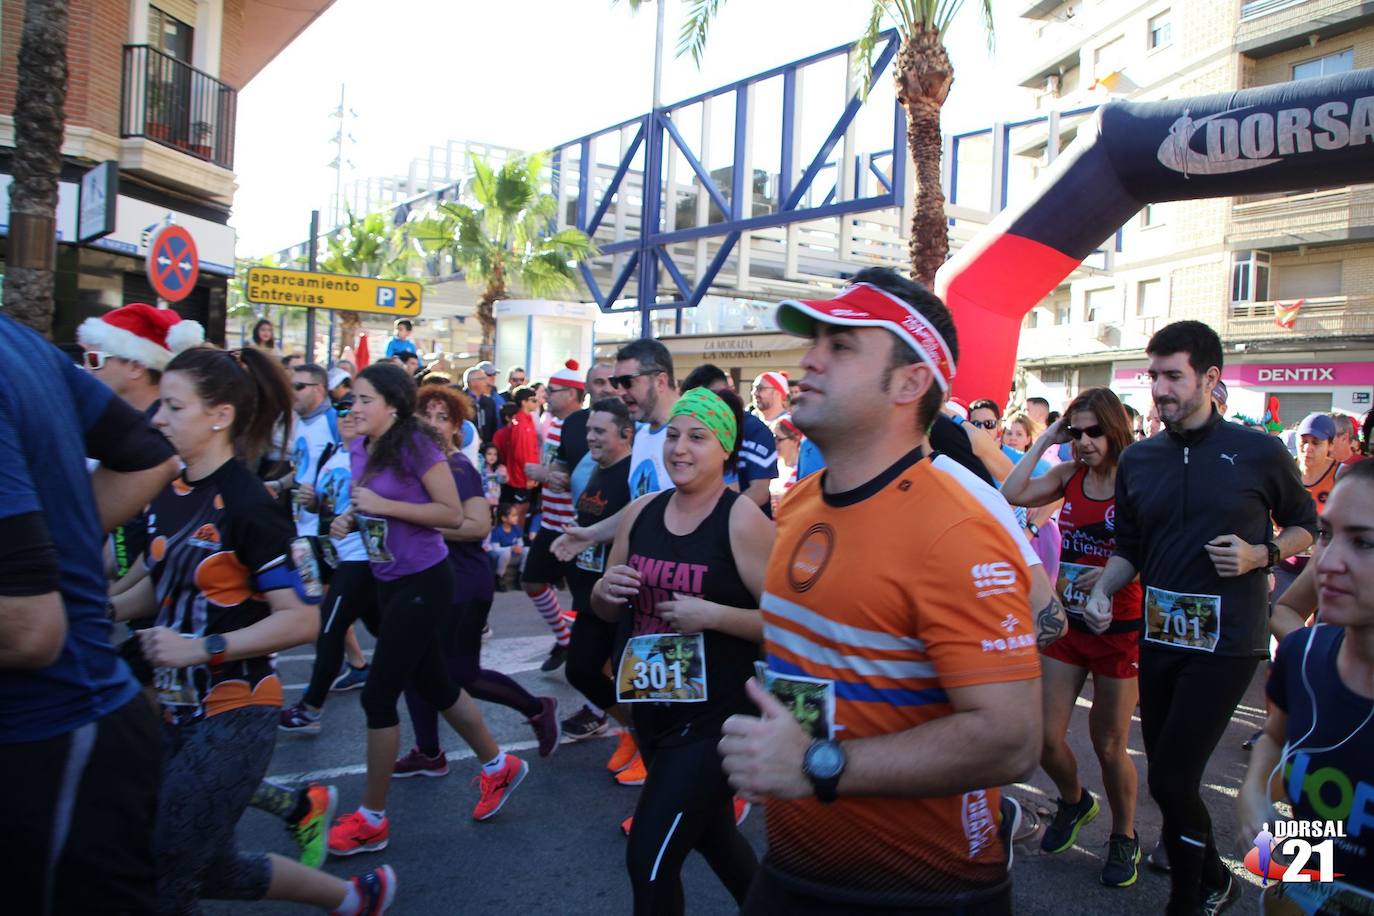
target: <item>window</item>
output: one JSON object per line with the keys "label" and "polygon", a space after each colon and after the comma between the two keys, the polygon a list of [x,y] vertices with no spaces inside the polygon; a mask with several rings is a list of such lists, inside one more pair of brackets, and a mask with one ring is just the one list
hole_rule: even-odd
{"label": "window", "polygon": [[1231,277],[1231,299],[1232,303],[1245,302],[1262,302],[1269,301],[1270,255],[1262,251],[1244,251],[1234,254]]}
{"label": "window", "polygon": [[1151,50],[1166,46],[1172,43],[1171,28],[1171,12],[1167,10],[1151,18],[1148,23],[1149,33],[1149,41],[1148,46]]}
{"label": "window", "polygon": [[1032,308],[1026,315],[1023,324],[1023,328],[1028,329],[1033,329],[1038,327],[1039,319],[1039,308]]}
{"label": "window", "polygon": [[1067,300],[1061,300],[1055,304],[1055,325],[1060,326],[1069,324],[1071,319],[1071,303]]}
{"label": "window", "polygon": [[1348,72],[1354,69],[1353,64],[1353,49],[1347,49],[1312,60],[1305,61],[1292,66],[1292,79],[1297,80]]}
{"label": "window", "polygon": [[1167,314],[1167,305],[1163,281],[1159,278],[1137,282],[1136,317],[1161,316]]}
{"label": "window", "polygon": [[1103,289],[1088,290],[1085,295],[1085,321],[1090,322],[1110,319],[1110,314],[1115,298],[1115,288],[1108,287]]}
{"label": "window", "polygon": [[1146,228],[1161,225],[1165,222],[1165,204],[1148,204],[1141,210],[1140,219],[1141,228]]}
{"label": "window", "polygon": [[191,63],[194,40],[194,29],[186,23],[155,6],[149,6],[149,45],[173,58],[187,64]]}
{"label": "window", "polygon": [[1322,263],[1303,263],[1281,266],[1275,276],[1275,299],[1280,301],[1336,297],[1342,295],[1342,261]]}
{"label": "window", "polygon": [[1110,42],[1095,49],[1093,59],[1094,63],[1093,74],[1095,80],[1100,80],[1109,75],[1120,70],[1124,63],[1124,36],[1119,36]]}

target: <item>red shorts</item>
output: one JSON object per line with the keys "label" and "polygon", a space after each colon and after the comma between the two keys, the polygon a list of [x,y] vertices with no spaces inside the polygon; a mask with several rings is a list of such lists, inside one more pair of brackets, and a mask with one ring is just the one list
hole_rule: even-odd
{"label": "red shorts", "polygon": [[1140,634],[1136,631],[1097,635],[1069,626],[1063,636],[1042,651],[1043,655],[1069,665],[1086,669],[1095,675],[1123,679],[1137,678]]}

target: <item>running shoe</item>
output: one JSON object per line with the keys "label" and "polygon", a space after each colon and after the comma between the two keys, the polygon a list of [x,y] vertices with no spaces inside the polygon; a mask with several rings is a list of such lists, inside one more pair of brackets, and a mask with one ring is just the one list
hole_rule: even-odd
{"label": "running shoe", "polygon": [[647,771],[641,756],[637,752],[630,764],[615,774],[615,779],[621,786],[642,786],[647,778]]}
{"label": "running shoe", "polygon": [[355,811],[338,819],[329,832],[328,847],[331,854],[338,856],[347,856],[385,849],[388,844],[389,832],[389,819],[384,817],[377,826],[371,826],[362,813]]}
{"label": "running shoe", "polygon": [[345,661],[345,668],[329,687],[332,692],[342,692],[360,688],[365,685],[370,667],[366,665],[361,668],[356,668]]}
{"label": "running shoe", "polygon": [[528,771],[528,765],[514,754],[507,754],[505,766],[495,775],[489,776],[483,771],[474,781],[480,781],[480,798],[473,812],[473,819],[480,821],[490,819],[504,806],[513,791],[523,780]]}
{"label": "running shoe", "polygon": [[1252,750],[1259,739],[1264,733],[1263,729],[1255,731],[1246,738],[1242,743],[1242,748],[1247,751]]}
{"label": "running shoe", "polygon": [[736,826],[740,826],[747,818],[752,808],[752,804],[739,796],[735,796],[733,800],[733,804]]}
{"label": "running shoe", "polygon": [[1223,888],[1209,891],[1205,886],[1203,890],[1203,897],[1200,912],[1209,916],[1216,916],[1230,907],[1242,897],[1243,887],[1236,881],[1233,875],[1228,872],[1226,876],[1226,884]]}
{"label": "running shoe", "polygon": [[[381,916],[388,911],[395,899],[397,880],[393,869],[388,864],[366,873],[349,879],[361,902],[361,907],[357,912],[358,916]],[[341,911],[335,910],[329,916],[338,916]]]}
{"label": "running shoe", "polygon": [[288,733],[316,735],[321,732],[321,716],[318,712],[312,715],[306,709],[304,703],[298,703],[280,710],[279,730]]}
{"label": "running shoe", "polygon": [[442,751],[434,756],[425,755],[418,747],[413,747],[409,752],[398,759],[393,772],[393,778],[406,778],[415,776],[440,777],[447,775],[449,771],[446,758]]}
{"label": "running shoe", "polygon": [[1163,840],[1161,838],[1151,852],[1147,855],[1145,860],[1147,865],[1154,871],[1162,873],[1166,873],[1170,872],[1171,868],[1168,857],[1168,852]]}
{"label": "running shoe", "polygon": [[1134,884],[1138,877],[1138,864],[1141,858],[1141,854],[1138,837],[1130,837],[1119,834],[1110,834],[1108,856],[1100,877],[1101,883],[1111,887],[1128,887]]}
{"label": "running shoe", "polygon": [[633,816],[632,816],[622,820],[620,827],[623,836],[628,837],[631,833],[633,822]]}
{"label": "running shoe", "polygon": [[486,624],[481,633],[481,638],[485,640],[490,638],[493,636],[494,632],[490,624]]}
{"label": "running shoe", "polygon": [[608,717],[604,715],[598,716],[585,706],[577,712],[561,723],[561,730],[571,741],[581,741],[604,733],[608,726]]}
{"label": "running shoe", "polygon": [[1041,849],[1045,852],[1053,854],[1060,853],[1072,847],[1076,840],[1080,829],[1096,817],[1099,812],[1098,802],[1088,790],[1082,788],[1079,802],[1071,805],[1059,798],[1057,805],[1056,812],[1051,823],[1046,829],[1041,841]]}
{"label": "running shoe", "polygon": [[533,729],[538,740],[538,752],[541,757],[548,757],[557,750],[561,736],[561,724],[558,718],[558,700],[554,696],[539,697],[542,707],[542,712],[526,721]]}
{"label": "running shoe", "polygon": [[286,829],[300,849],[300,862],[308,868],[318,868],[324,863],[328,853],[327,847],[329,826],[333,821],[338,801],[336,787],[312,784],[305,790],[310,806],[305,815],[297,821],[287,825]]}
{"label": "running shoe", "polygon": [[1023,810],[1019,801],[1004,792],[1000,797],[999,808],[1000,819],[997,832],[1007,852],[1007,871],[1010,872],[1013,864],[1017,831],[1022,820]]}
{"label": "running shoe", "polygon": [[638,749],[633,735],[627,730],[622,730],[619,735],[617,747],[607,764],[607,768],[613,773],[618,773],[630,765],[638,757]]}
{"label": "running shoe", "polygon": [[575,623],[578,615],[576,610],[569,609],[561,612],[561,615],[564,621],[570,626]]}
{"label": "running shoe", "polygon": [[555,671],[565,663],[569,648],[567,645],[555,643],[546,660],[541,664],[540,669],[542,672],[549,673]]}

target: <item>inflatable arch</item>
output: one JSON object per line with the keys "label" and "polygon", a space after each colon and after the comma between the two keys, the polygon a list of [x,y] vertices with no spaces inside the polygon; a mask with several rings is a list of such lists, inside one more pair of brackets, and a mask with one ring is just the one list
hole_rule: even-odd
{"label": "inflatable arch", "polygon": [[936,291],[952,309],[958,330],[961,354],[953,393],[964,398],[1001,397],[1010,389],[1023,316],[1144,205],[1151,203],[1278,191],[1314,189],[1374,181],[1374,70],[1367,70],[1210,96],[1154,102],[1115,102],[1099,109],[1043,180],[1043,188],[1033,201],[1005,210],[941,268],[936,279]]}

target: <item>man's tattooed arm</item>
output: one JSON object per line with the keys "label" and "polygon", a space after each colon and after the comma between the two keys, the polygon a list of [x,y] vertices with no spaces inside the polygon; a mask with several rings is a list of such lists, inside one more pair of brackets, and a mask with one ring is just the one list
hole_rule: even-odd
{"label": "man's tattooed arm", "polygon": [[1057,597],[1052,596],[1048,604],[1035,613],[1035,625],[1037,645],[1042,650],[1062,636],[1067,629],[1067,618],[1063,606]]}

